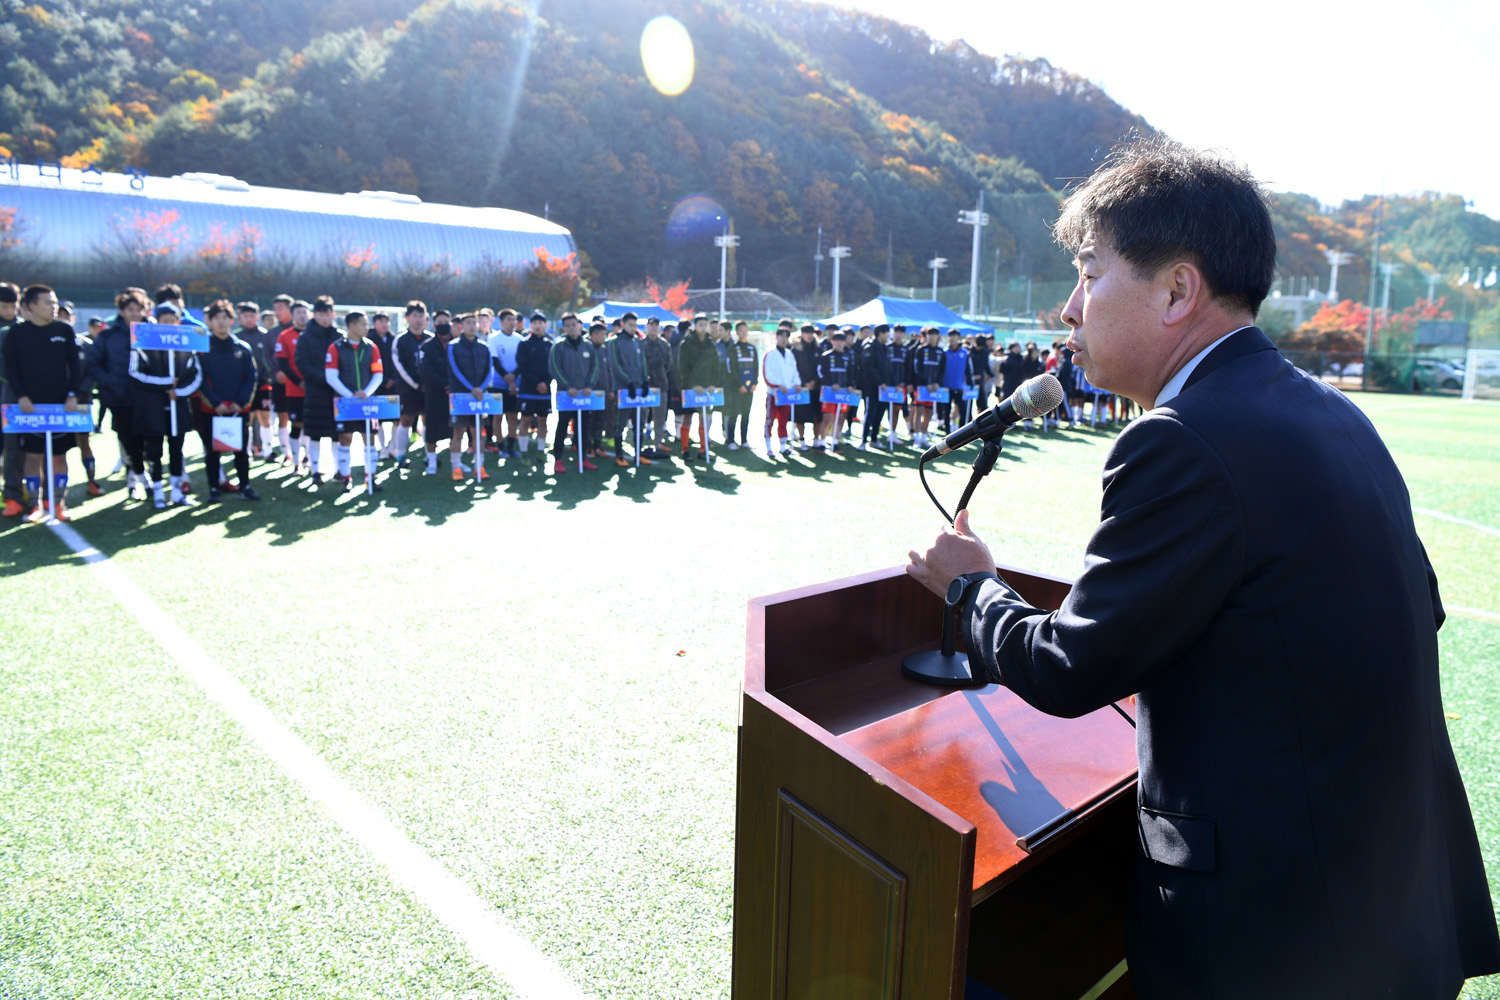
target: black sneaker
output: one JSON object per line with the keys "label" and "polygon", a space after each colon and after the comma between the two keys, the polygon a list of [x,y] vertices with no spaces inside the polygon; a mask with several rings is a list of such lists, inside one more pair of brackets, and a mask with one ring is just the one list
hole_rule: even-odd
{"label": "black sneaker", "polygon": [[210,487],[208,494],[208,498],[209,502],[214,503],[221,501],[221,490],[217,487]]}
{"label": "black sneaker", "polygon": [[321,473],[313,473],[311,479],[312,485],[316,487],[323,485],[324,479]]}
{"label": "black sneaker", "polygon": [[353,488],[352,481],[352,477],[347,477],[339,475],[334,478],[341,484],[341,492],[346,493],[351,492]]}
{"label": "black sneaker", "polygon": [[261,498],[257,491],[248,485],[240,487],[239,495],[240,499],[247,501],[259,501]]}
{"label": "black sneaker", "polygon": [[376,482],[371,484],[370,487],[371,492],[375,492],[377,493],[383,491],[383,487],[380,483]]}

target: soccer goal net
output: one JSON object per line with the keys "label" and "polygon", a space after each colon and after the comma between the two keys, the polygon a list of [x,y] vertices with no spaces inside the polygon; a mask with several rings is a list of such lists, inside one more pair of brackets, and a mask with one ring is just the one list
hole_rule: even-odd
{"label": "soccer goal net", "polygon": [[1462,398],[1466,401],[1477,399],[1500,399],[1500,350],[1469,349],[1467,353],[1462,389]]}

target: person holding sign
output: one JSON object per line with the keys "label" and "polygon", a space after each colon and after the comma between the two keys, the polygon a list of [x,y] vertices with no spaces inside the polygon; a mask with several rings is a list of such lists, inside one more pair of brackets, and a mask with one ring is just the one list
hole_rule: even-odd
{"label": "person holding sign", "polygon": [[[902,400],[909,399],[908,384],[908,375],[912,348],[906,343],[906,326],[897,323],[891,330],[887,346],[887,365],[890,377],[895,383]],[[911,424],[907,402],[890,402],[887,407],[890,421],[890,433],[893,440],[895,435],[898,417],[903,417],[907,420],[908,433],[910,433]]]}
{"label": "person holding sign", "polygon": [[[718,351],[709,337],[707,316],[695,317],[692,331],[681,343],[678,351],[677,382],[680,387],[700,393],[716,390],[720,372],[724,371]],[[679,429],[683,461],[690,460],[690,441],[693,418],[699,417],[699,460],[706,460],[708,453],[708,429],[706,416],[700,410],[684,406]]]}
{"label": "person holding sign", "polygon": [[[556,380],[558,391],[574,395],[584,392],[592,392],[598,378],[599,355],[592,344],[582,336],[582,324],[575,313],[567,313],[562,318],[564,338],[552,345],[548,360],[549,374]],[[568,470],[565,460],[565,442],[568,419],[561,413],[553,440],[554,474],[563,474]],[[575,442],[581,444],[586,438],[586,423],[590,418],[586,411],[574,412]],[[584,470],[593,471],[598,468],[585,457],[580,464]]]}
{"label": "person holding sign", "polygon": [[253,346],[232,334],[233,310],[229,300],[219,299],[205,309],[205,318],[210,332],[209,349],[197,355],[202,378],[197,397],[195,424],[203,448],[210,502],[217,502],[221,498],[220,459],[224,451],[232,452],[238,488],[228,487],[246,500],[253,501],[261,499],[250,484],[250,467],[247,434],[247,420],[259,380]]}
{"label": "person holding sign", "polygon": [[[367,398],[382,387],[385,377],[381,351],[373,338],[367,338],[367,316],[361,311],[351,311],[346,317],[347,335],[334,342],[325,354],[324,365],[325,380],[336,397]],[[352,490],[352,444],[354,432],[364,435],[364,466],[367,479],[373,479],[377,466],[377,448],[369,433],[369,421],[338,421],[336,455],[337,466],[336,479],[346,493]],[[382,486],[371,482],[371,491],[380,491]]]}
{"label": "person holding sign", "polygon": [[411,439],[418,417],[424,413],[425,395],[422,388],[420,369],[421,357],[426,344],[434,337],[427,330],[428,316],[426,304],[420,300],[412,300],[407,303],[404,314],[406,329],[394,339],[390,359],[399,377],[400,416],[398,425],[394,432],[391,452],[399,467],[406,468]]}
{"label": "person holding sign", "polygon": [[[918,448],[926,448],[928,440],[927,429],[934,415],[934,401],[941,398],[945,359],[943,350],[939,345],[939,329],[935,326],[928,326],[921,331],[922,343],[912,350],[910,356],[910,382],[912,389],[911,415],[913,444]],[[936,402],[939,417],[946,417],[948,403]],[[925,402],[920,398],[922,389],[926,389],[930,397]]]}
{"label": "person holding sign", "polygon": [[[819,357],[818,379],[820,390],[824,387],[846,388],[850,385],[852,364],[846,348],[847,335],[842,329],[835,329],[830,336],[831,347]],[[834,453],[840,452],[840,433],[843,421],[843,404],[824,402],[820,405],[824,417],[819,426],[820,436],[819,445]]]}
{"label": "person holding sign", "polygon": [[893,377],[887,343],[889,328],[888,324],[880,324],[874,328],[873,335],[860,341],[860,359],[858,368],[861,388],[865,397],[862,433],[859,447],[861,451],[867,450],[870,441],[879,439],[880,427],[885,415],[886,403],[880,399],[881,391],[900,379]]}
{"label": "person holding sign", "polygon": [[748,446],[748,431],[754,391],[759,380],[760,369],[758,348],[749,341],[748,322],[741,320],[734,324],[735,340],[728,345],[728,370],[731,377],[726,395],[725,418],[725,437],[730,450]]}
{"label": "person holding sign", "polygon": [[133,416],[133,393],[129,371],[131,351],[131,326],[141,320],[151,303],[142,289],[127,289],[116,296],[117,315],[104,328],[94,340],[90,365],[96,378],[100,400],[109,413],[123,463],[127,469],[127,493],[135,500],[137,486],[144,483],[145,473],[143,449],[140,436],[135,430]]}
{"label": "person holding sign", "polygon": [[[32,414],[37,404],[63,404],[68,412],[77,412],[83,373],[73,327],[56,319],[59,302],[51,287],[34,283],[21,291],[19,305],[26,318],[9,326],[0,350],[5,381],[22,414]],[[45,434],[20,434],[15,443],[24,456],[23,481],[38,504],[27,517],[33,522],[53,517],[60,521],[66,520],[64,495],[67,484],[66,450],[74,445],[73,434],[52,433],[52,449],[53,503],[51,509],[42,496],[42,467],[47,446]]]}
{"label": "person holding sign", "polygon": [[[521,404],[518,380],[517,353],[524,336],[517,330],[519,319],[515,311],[509,308],[502,308],[497,317],[498,329],[491,332],[487,345],[492,357],[494,374],[490,382],[495,390],[504,394],[503,400],[505,435],[501,447],[502,457],[517,457],[519,453],[519,431]],[[497,415],[491,419],[496,436],[500,435],[502,417]]]}
{"label": "person holding sign", "polygon": [[806,451],[810,448],[809,440],[815,433],[821,422],[821,409],[818,400],[817,365],[821,350],[818,343],[816,326],[805,324],[800,329],[800,339],[793,349],[798,368],[799,380],[803,388],[809,390],[809,402],[793,405],[792,422],[798,433],[800,451]]}
{"label": "person holding sign", "polygon": [[[460,336],[451,338],[446,348],[449,376],[446,384],[449,392],[454,394],[469,393],[477,400],[482,400],[493,376],[493,358],[486,343],[478,339],[477,324],[472,316],[461,317]],[[452,426],[452,435],[450,447],[452,481],[461,482],[464,477],[465,467],[462,462],[463,444],[463,424],[455,419]],[[480,421],[477,417],[472,427],[475,438],[475,480],[480,481],[490,478],[484,467],[483,435],[478,429]]]}
{"label": "person holding sign", "polygon": [[641,346],[647,374],[647,389],[657,389],[661,403],[654,408],[651,417],[651,448],[642,450],[642,456],[654,459],[670,459],[670,452],[664,447],[669,398],[673,380],[673,350],[669,341],[661,335],[660,322],[655,316],[647,320],[646,336]]}
{"label": "person holding sign", "polygon": [[[615,389],[631,396],[640,396],[648,393],[649,381],[644,341],[640,339],[637,329],[638,318],[634,312],[626,312],[621,318],[621,325],[616,335],[607,342],[606,356]],[[627,408],[617,406],[613,423],[615,439],[615,461],[618,467],[628,467],[631,463],[624,455],[624,427]],[[641,422],[644,418],[642,408],[631,410],[631,419],[637,426],[637,438],[639,444]],[[638,460],[641,465],[652,465],[651,459],[643,451]]]}
{"label": "person holding sign", "polygon": [[321,485],[324,481],[320,471],[321,439],[335,437],[337,433],[333,402],[333,391],[325,379],[323,363],[329,349],[342,335],[334,324],[334,299],[324,294],[315,300],[311,321],[298,341],[295,351],[296,366],[303,376],[304,399],[303,436],[308,452],[313,486]]}
{"label": "person holding sign", "polygon": [[[167,443],[171,504],[190,505],[183,458],[183,438],[192,418],[189,401],[201,384],[201,373],[195,352],[135,347],[131,355],[129,371],[134,390],[133,415],[142,438],[148,470],[148,484],[156,509],[163,509],[168,503],[162,484],[162,451],[164,438]],[[156,324],[178,325],[180,318],[175,302],[165,301],[156,307]]]}
{"label": "person holding sign", "polygon": [[535,435],[539,461],[544,463],[547,437],[547,418],[551,410],[551,391],[550,354],[552,346],[546,337],[547,317],[538,310],[531,315],[529,336],[518,345],[516,354],[518,395],[528,397],[521,400],[519,438],[519,454],[524,458],[531,442],[531,434]]}
{"label": "person holding sign", "polygon": [[[418,364],[420,381],[424,392],[423,418],[426,459],[424,475],[435,475],[437,471],[437,450],[439,442],[453,436],[450,411],[448,346],[453,336],[451,318],[445,310],[438,310],[434,315],[434,335],[423,342]],[[457,450],[452,456],[457,472],[466,469]]]}
{"label": "person holding sign", "polygon": [[766,417],[764,431],[767,457],[774,459],[778,453],[772,426],[774,422],[779,438],[779,453],[790,457],[789,426],[792,404],[777,404],[776,395],[778,391],[793,393],[801,388],[795,353],[789,348],[790,324],[778,326],[775,347],[766,353],[762,363],[762,376],[767,388],[766,397]]}

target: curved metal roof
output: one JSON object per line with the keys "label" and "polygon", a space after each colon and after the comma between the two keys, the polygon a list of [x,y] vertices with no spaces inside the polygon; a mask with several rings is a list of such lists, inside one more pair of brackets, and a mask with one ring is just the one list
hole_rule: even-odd
{"label": "curved metal roof", "polygon": [[0,163],[0,207],[16,208],[24,240],[45,257],[53,284],[89,287],[101,284],[100,262],[127,246],[155,246],[165,256],[198,252],[218,227],[221,237],[253,228],[258,258],[295,271],[298,284],[316,285],[327,268],[337,269],[346,255],[366,256],[389,267],[444,260],[463,272],[482,265],[513,267],[534,263],[538,247],[557,257],[576,250],[569,230],[532,215],[506,209],[425,203],[415,196],[392,192],[366,191],[337,194],[255,186],[235,178],[200,172],[167,177]]}

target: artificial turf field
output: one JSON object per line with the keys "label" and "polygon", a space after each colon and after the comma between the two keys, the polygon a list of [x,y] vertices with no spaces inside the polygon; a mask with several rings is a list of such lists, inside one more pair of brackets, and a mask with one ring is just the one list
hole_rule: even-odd
{"label": "artificial turf field", "polygon": [[[108,495],[84,502],[74,487],[73,527],[362,797],[593,997],[728,997],[737,708],[748,597],[904,562],[908,548],[929,543],[942,524],[914,476],[914,452],[799,456],[789,464],[718,446],[718,464],[556,475],[511,464],[483,486],[385,469],[377,498],[320,491],[268,464],[254,466],[263,500],[159,511],[123,500],[123,477],[107,480]],[[46,528],[6,522],[0,532],[0,906],[0,997],[508,997],[525,995],[449,931],[252,740],[90,568]],[[1356,393],[1404,470],[1415,507],[1482,526],[1416,515],[1451,615],[1440,633],[1445,707],[1495,891],[1500,880],[1500,404]],[[1000,464],[972,503],[974,524],[1003,563],[1074,576],[1098,511],[1100,473],[1112,430],[1009,434]],[[967,477],[967,453],[928,477],[950,507]],[[1500,997],[1500,977],[1468,983],[1464,997]],[[94,436],[101,470],[114,464],[112,434]],[[201,498],[201,461],[189,460]]]}

